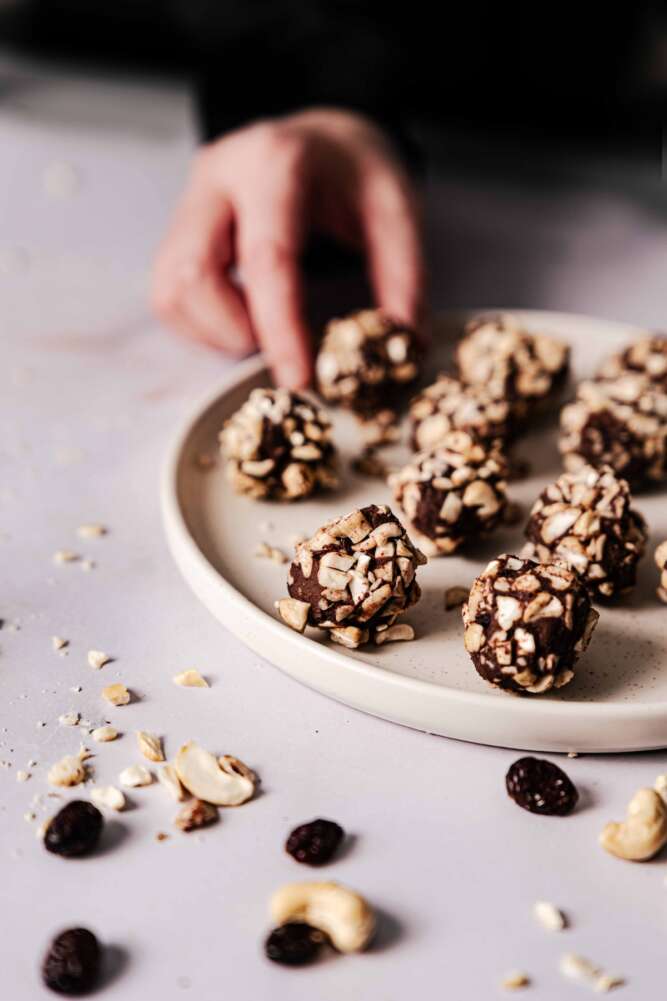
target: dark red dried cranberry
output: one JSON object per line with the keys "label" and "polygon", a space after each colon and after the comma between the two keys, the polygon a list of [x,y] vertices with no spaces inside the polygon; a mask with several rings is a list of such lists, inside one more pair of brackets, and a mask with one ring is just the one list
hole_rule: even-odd
{"label": "dark red dried cranberry", "polygon": [[272,961],[288,965],[301,965],[314,961],[324,941],[324,937],[321,932],[302,922],[291,922],[273,929],[267,938],[265,944],[265,954]]}
{"label": "dark red dried cranberry", "polygon": [[317,819],[311,822],[299,826],[292,831],[286,842],[285,849],[298,862],[313,866],[323,865],[331,859],[344,837],[344,830],[335,822],[324,819]]}
{"label": "dark red dried cranberry", "polygon": [[520,759],[512,764],[506,775],[506,786],[508,794],[519,806],[531,812],[544,815],[556,815],[563,816],[572,812],[578,800],[578,791],[565,772],[552,762],[528,756]]}
{"label": "dark red dried cranberry", "polygon": [[97,979],[100,961],[100,947],[94,934],[85,928],[75,928],[64,931],[54,939],[43,961],[42,970],[43,982],[53,991],[67,995],[79,995],[91,990]]}
{"label": "dark red dried cranberry", "polygon": [[45,832],[44,843],[47,851],[66,857],[75,857],[84,855],[92,851],[98,843],[104,823],[102,815],[94,805],[85,801],[73,800],[66,804],[50,821]]}

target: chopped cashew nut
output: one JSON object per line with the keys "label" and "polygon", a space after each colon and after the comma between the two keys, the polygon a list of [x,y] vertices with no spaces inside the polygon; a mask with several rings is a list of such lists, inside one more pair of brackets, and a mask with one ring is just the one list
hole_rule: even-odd
{"label": "chopped cashew nut", "polygon": [[77,712],[70,712],[62,714],[59,718],[59,724],[63,726],[68,726],[72,727],[78,725],[80,720],[80,714]]}
{"label": "chopped cashew nut", "polygon": [[93,740],[97,742],[109,742],[118,738],[118,731],[113,726],[107,725],[106,726],[96,727],[91,733]]}
{"label": "chopped cashew nut", "polygon": [[282,621],[291,628],[301,633],[305,630],[310,606],[308,602],[304,602],[297,599],[288,597],[279,600],[275,602],[275,606]]}
{"label": "chopped cashew nut", "polygon": [[100,669],[112,659],[108,655],[101,651],[92,649],[94,650],[88,650],[87,659],[89,666],[95,669]]}
{"label": "chopped cashew nut", "polygon": [[207,802],[197,799],[193,799],[181,808],[174,819],[174,823],[176,827],[185,832],[200,828],[216,822],[219,818],[217,807]]}
{"label": "chopped cashew nut", "polygon": [[124,684],[120,683],[116,683],[104,688],[102,692],[103,698],[113,705],[118,707],[130,703],[130,693]]}
{"label": "chopped cashew nut", "polygon": [[202,675],[195,669],[190,669],[174,676],[173,681],[175,684],[183,687],[188,687],[209,688],[208,683]]}
{"label": "chopped cashew nut", "polygon": [[518,971],[513,971],[506,975],[501,982],[501,987],[507,990],[516,990],[521,989],[530,985],[530,979],[525,973]]}
{"label": "chopped cashew nut", "polygon": [[145,731],[137,731],[137,740],[140,751],[145,758],[153,762],[162,762],[165,760],[160,738],[152,734]]}
{"label": "chopped cashew nut", "polygon": [[567,953],[562,956],[559,965],[560,972],[564,977],[585,984],[596,992],[601,993],[607,992],[616,986],[622,986],[625,982],[624,977],[608,974],[586,958],[574,953]]}
{"label": "chopped cashew nut", "polygon": [[88,756],[87,752],[82,748],[78,755],[74,756],[65,756],[53,765],[50,769],[47,776],[49,783],[59,786],[67,787],[79,784],[87,779],[87,769],[85,765],[85,760]]}
{"label": "chopped cashew nut", "polygon": [[80,558],[79,554],[67,549],[62,549],[54,552],[53,561],[56,563],[61,564],[78,561]]}
{"label": "chopped cashew nut", "polygon": [[158,779],[160,783],[174,800],[178,802],[185,798],[185,791],[173,766],[168,764],[158,771]]}
{"label": "chopped cashew nut", "polygon": [[77,530],[79,537],[88,539],[102,537],[108,532],[104,525],[96,523],[81,524]]}
{"label": "chopped cashew nut", "polygon": [[141,765],[131,765],[124,769],[119,776],[119,781],[121,785],[130,788],[142,787],[152,784],[153,778],[152,774],[148,769]]}
{"label": "chopped cashew nut", "polygon": [[363,950],[369,943],[375,930],[375,915],[367,901],[354,891],[334,882],[303,882],[285,885],[274,893],[271,899],[271,913],[273,921],[279,925],[291,922],[303,922],[325,933],[338,951],[345,953]]}
{"label": "chopped cashew nut", "polygon": [[119,790],[115,786],[105,786],[93,787],[91,790],[91,799],[96,806],[109,809],[116,811],[121,811],[125,808],[126,802],[124,794]]}
{"label": "chopped cashew nut", "polygon": [[69,640],[66,639],[55,635],[51,637],[52,647],[55,651],[60,651],[66,648],[69,644]]}
{"label": "chopped cashew nut", "polygon": [[179,749],[174,763],[178,777],[185,788],[195,797],[209,803],[221,806],[235,806],[243,804],[253,796],[256,784],[254,774],[244,765],[236,759],[228,756],[218,759],[193,741],[189,741]]}
{"label": "chopped cashew nut", "polygon": [[667,805],[660,795],[653,789],[643,788],[638,791],[628,805],[625,822],[611,822],[606,825],[600,836],[600,844],[605,850],[619,858],[636,861],[645,861],[655,856],[667,843]]}
{"label": "chopped cashew nut", "polygon": [[538,901],[534,904],[533,913],[537,921],[546,929],[552,931],[560,931],[564,929],[566,924],[564,914],[551,903],[546,901]]}

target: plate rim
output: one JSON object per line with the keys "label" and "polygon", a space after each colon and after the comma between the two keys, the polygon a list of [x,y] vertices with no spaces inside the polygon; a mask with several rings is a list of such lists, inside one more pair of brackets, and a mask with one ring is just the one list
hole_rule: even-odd
{"label": "plate rim", "polygon": [[[253,603],[213,566],[197,543],[189,528],[179,500],[178,480],[185,448],[195,428],[221,399],[240,384],[266,371],[267,365],[263,355],[259,354],[236,364],[188,410],[168,448],[161,475],[160,495],[162,519],[171,554],[188,585],[193,585],[183,564],[186,557],[206,587],[215,586],[226,602],[248,616],[259,618],[263,629],[271,632],[282,645],[290,645],[296,655],[312,651],[312,639],[294,631]],[[499,700],[496,692],[466,692],[388,671],[354,659],[327,644],[317,644],[317,656],[338,670],[352,672],[371,684],[464,707],[488,710],[492,704],[501,707],[503,713],[520,719],[534,716],[533,699],[510,697]],[[626,703],[585,701],[577,702],[545,700],[540,700],[540,712],[556,718],[567,716],[582,721],[587,717],[637,721],[637,716],[643,716],[647,722],[664,720],[667,714],[667,703],[636,702]],[[503,309],[517,316],[545,317],[596,321],[618,327],[631,328],[635,325],[585,314],[543,310]],[[454,309],[441,312],[437,315],[452,317],[490,311]],[[291,674],[287,668],[270,660],[275,667],[316,690],[318,686]],[[258,652],[245,635],[240,637],[245,645]],[[205,605],[219,621],[223,621],[205,600]],[[224,617],[224,625],[240,636]]]}

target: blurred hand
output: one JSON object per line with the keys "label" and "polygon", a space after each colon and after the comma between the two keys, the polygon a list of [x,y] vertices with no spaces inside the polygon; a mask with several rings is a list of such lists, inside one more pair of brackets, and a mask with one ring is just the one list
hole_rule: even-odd
{"label": "blurred hand", "polygon": [[[308,383],[312,368],[299,258],[308,231],[318,230],[365,251],[377,305],[404,322],[416,322],[423,292],[423,264],[415,196],[407,177],[380,130],[364,118],[343,111],[316,109],[245,127],[205,147],[196,156],[189,181],[153,268],[152,299],[157,314],[173,329],[240,357],[261,346],[278,384],[295,389]],[[237,269],[241,285],[230,277],[231,269]]]}

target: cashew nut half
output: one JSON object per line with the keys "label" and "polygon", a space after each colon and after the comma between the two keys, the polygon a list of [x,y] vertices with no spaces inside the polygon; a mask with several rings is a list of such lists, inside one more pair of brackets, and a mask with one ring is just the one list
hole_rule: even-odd
{"label": "cashew nut half", "polygon": [[656,855],[667,843],[667,806],[662,798],[654,789],[642,788],[634,796],[628,805],[626,819],[622,823],[611,822],[606,825],[600,836],[600,844],[605,850],[619,858],[636,861],[645,861]]}
{"label": "cashew nut half", "polygon": [[280,925],[290,922],[303,922],[325,933],[338,951],[348,953],[362,950],[369,944],[375,929],[375,915],[367,901],[355,891],[334,882],[303,882],[285,885],[273,894],[271,901],[271,915],[275,923]]}
{"label": "cashew nut half", "polygon": [[220,806],[237,806],[249,800],[254,794],[256,783],[256,776],[243,763],[228,755],[218,759],[193,741],[189,741],[179,749],[174,764],[176,772],[181,783],[195,798]]}

